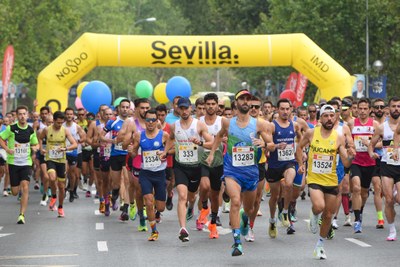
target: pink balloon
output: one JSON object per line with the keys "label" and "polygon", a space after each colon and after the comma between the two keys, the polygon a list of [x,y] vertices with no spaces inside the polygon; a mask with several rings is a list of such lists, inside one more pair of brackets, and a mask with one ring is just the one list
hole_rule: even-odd
{"label": "pink balloon", "polygon": [[78,97],[76,97],[75,102],[75,106],[77,109],[84,108],[80,98]]}

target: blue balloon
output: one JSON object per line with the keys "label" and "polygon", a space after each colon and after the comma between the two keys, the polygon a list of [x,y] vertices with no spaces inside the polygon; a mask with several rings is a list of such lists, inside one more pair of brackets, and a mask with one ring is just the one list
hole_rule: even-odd
{"label": "blue balloon", "polygon": [[186,97],[190,97],[192,92],[190,82],[185,78],[181,76],[174,76],[168,80],[166,87],[166,92],[168,99],[172,102],[175,97],[177,96]]}
{"label": "blue balloon", "polygon": [[88,83],[84,88],[82,92],[81,97],[82,104],[86,110],[95,114],[97,113],[100,106],[100,105],[104,104],[109,106],[111,103],[112,99],[112,95],[110,90],[108,86],[104,82],[95,80]]}

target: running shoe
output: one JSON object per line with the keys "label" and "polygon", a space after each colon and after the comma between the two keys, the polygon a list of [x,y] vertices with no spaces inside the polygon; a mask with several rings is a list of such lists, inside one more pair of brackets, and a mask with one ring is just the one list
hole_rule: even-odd
{"label": "running shoe", "polygon": [[335,235],[335,231],[332,225],[331,226],[329,230],[327,235],[327,239],[329,240],[333,239]]}
{"label": "running shoe", "polygon": [[290,213],[290,222],[297,222],[298,219],[297,218],[295,213]]}
{"label": "running shoe", "polygon": [[91,196],[91,192],[89,190],[85,192],[87,193],[85,194],[86,198],[90,198]]}
{"label": "running shoe", "polygon": [[218,215],[216,218],[216,225],[218,226],[222,226],[222,224],[220,220],[220,218]]}
{"label": "running shoe", "polygon": [[354,233],[362,233],[362,223],[360,221],[356,221],[355,223],[354,221]]}
{"label": "running shoe", "polygon": [[161,215],[162,215],[161,212],[157,211],[155,215],[155,219],[156,223],[161,223],[162,222]]}
{"label": "running shoe", "polygon": [[148,230],[146,223],[146,221],[144,220],[140,220],[139,226],[138,227],[138,231],[143,232],[147,232]]}
{"label": "running shoe", "polygon": [[270,221],[269,226],[268,233],[271,239],[272,238],[276,238],[277,236],[277,232],[276,223],[271,223]]}
{"label": "running shoe", "polygon": [[36,183],[35,181],[34,190],[39,190],[40,187],[37,181]]}
{"label": "running shoe", "polygon": [[305,199],[306,194],[304,190],[301,195],[301,200],[305,200]]}
{"label": "running shoe", "polygon": [[397,237],[396,232],[390,232],[389,236],[385,239],[388,241],[396,241],[397,239]]}
{"label": "running shoe", "polygon": [[77,194],[78,193],[74,191],[72,194],[75,199],[79,199],[79,195]]}
{"label": "running shoe", "polygon": [[196,219],[196,229],[200,231],[202,231],[204,226],[205,225],[198,220],[200,219]]}
{"label": "running shoe", "polygon": [[3,197],[8,197],[9,195],[8,191],[5,189],[3,192]]}
{"label": "running shoe", "polygon": [[102,200],[99,204],[99,212],[104,214],[105,212],[105,202],[103,201]]}
{"label": "running shoe", "polygon": [[148,239],[148,241],[155,241],[157,240],[159,236],[159,232],[158,231],[154,231],[154,233],[153,231]]}
{"label": "running shoe", "polygon": [[333,219],[332,224],[332,228],[335,230],[339,228],[337,221],[337,219]]}
{"label": "running shoe", "polygon": [[22,193],[23,192],[19,191],[18,196],[18,201],[20,201],[22,197]]}
{"label": "running shoe", "polygon": [[49,209],[50,211],[54,211],[57,210],[56,204],[57,198],[51,198],[50,201],[49,205]]}
{"label": "running shoe", "polygon": [[378,222],[376,226],[376,229],[384,229],[384,220],[378,220]]}
{"label": "running shoe", "polygon": [[74,199],[74,195],[73,191],[70,191],[69,194],[69,202],[73,203],[71,202],[73,202],[75,198]]}
{"label": "running shoe", "polygon": [[131,204],[129,206],[129,216],[130,220],[134,221],[136,219],[137,215],[137,208],[135,204],[135,203]]}
{"label": "running shoe", "polygon": [[96,191],[95,198],[95,199],[99,199],[99,195],[98,191]]}
{"label": "running shoe", "polygon": [[45,200],[41,200],[40,202],[40,206],[47,206],[47,202]]}
{"label": "running shoe", "polygon": [[60,218],[64,218],[65,216],[63,208],[58,208],[58,217]]}
{"label": "running shoe", "polygon": [[17,221],[17,224],[25,224],[25,219],[24,214],[20,214]]}
{"label": "running shoe", "polygon": [[117,201],[112,198],[111,197],[112,207],[113,212],[114,211],[118,210],[118,205]]}
{"label": "running shoe", "polygon": [[309,230],[314,234],[316,234],[318,231],[319,226],[318,223],[318,215],[314,215],[312,211],[310,211],[310,217],[309,226]]}
{"label": "running shoe", "polygon": [[232,246],[232,253],[231,251],[232,256],[239,256],[243,255],[242,243],[241,245],[241,243],[237,244],[239,243],[234,243]]}
{"label": "running shoe", "polygon": [[208,221],[207,217],[208,217],[210,210],[209,206],[207,209],[202,208],[204,209],[202,209],[198,218],[198,221],[203,224],[206,224]]}
{"label": "running shoe", "polygon": [[244,209],[241,209],[240,212],[240,227],[241,235],[246,236],[248,233],[250,227],[249,226],[248,221],[248,217],[246,221],[245,222],[244,213]]}
{"label": "running shoe", "polygon": [[252,228],[250,228],[246,236],[245,235],[245,240],[248,242],[254,242],[255,240],[254,232]]}
{"label": "running shoe", "polygon": [[290,235],[294,234],[295,232],[294,226],[292,223],[287,229],[287,234]]}
{"label": "running shoe", "polygon": [[259,210],[258,209],[257,216],[263,216],[262,212]]}
{"label": "running shoe", "polygon": [[185,229],[187,228],[181,228],[179,234],[179,239],[183,242],[188,242],[189,240],[189,234],[187,230]]}
{"label": "running shoe", "polygon": [[289,216],[288,218],[288,213],[282,213],[282,225],[285,227],[289,227],[290,225]]}
{"label": "running shoe", "polygon": [[172,191],[172,195],[171,197],[167,197],[166,206],[167,210],[172,210],[173,208],[173,203],[172,201],[173,197],[173,193]]}
{"label": "running shoe", "polygon": [[105,210],[104,215],[108,217],[110,214],[110,203],[109,202],[105,204]]}
{"label": "running shoe", "polygon": [[230,211],[230,203],[228,202],[223,202],[222,208],[222,212],[225,213],[229,213]]}
{"label": "running shoe", "polygon": [[186,220],[189,221],[193,218],[194,214],[194,209],[189,209],[189,208],[187,209]]}
{"label": "running shoe", "polygon": [[347,215],[345,215],[345,219],[344,226],[352,226],[351,217],[349,214]]}
{"label": "running shoe", "polygon": [[208,230],[210,231],[209,236],[210,239],[218,239],[219,237],[219,235],[217,229],[217,225],[215,224],[211,224],[211,222],[208,226]]}
{"label": "running shoe", "polygon": [[315,247],[314,251],[313,255],[314,253],[314,258],[316,259],[323,260],[327,259],[327,257],[325,253],[325,251],[323,247],[324,246],[319,246]]}
{"label": "running shoe", "polygon": [[123,211],[120,216],[119,219],[120,221],[125,222],[123,221],[127,221],[129,220],[129,216],[127,212]]}

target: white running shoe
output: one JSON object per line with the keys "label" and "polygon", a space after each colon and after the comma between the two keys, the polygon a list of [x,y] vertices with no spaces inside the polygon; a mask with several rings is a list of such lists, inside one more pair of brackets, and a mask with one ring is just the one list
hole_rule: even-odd
{"label": "white running shoe", "polygon": [[222,212],[225,213],[229,213],[230,211],[230,202],[223,202],[222,208]]}
{"label": "white running shoe", "polygon": [[314,234],[316,234],[317,233],[319,228],[318,221],[318,215],[314,215],[312,211],[310,211],[310,217],[309,226],[309,230]]}
{"label": "white running shoe", "polygon": [[246,236],[245,235],[245,240],[248,242],[253,242],[255,241],[254,232],[252,228],[250,228]]}
{"label": "white running shoe", "polygon": [[47,201],[43,200],[40,201],[40,206],[47,206]]}
{"label": "white running shoe", "polygon": [[392,232],[391,230],[389,234],[389,236],[385,239],[388,241],[395,241],[397,240],[397,236],[396,231]]}
{"label": "white running shoe", "polygon": [[9,195],[7,190],[4,190],[3,193],[3,197],[8,197]]}
{"label": "white running shoe", "polygon": [[337,219],[333,219],[332,224],[332,228],[336,230],[337,229],[339,228],[337,221]]}
{"label": "white running shoe", "polygon": [[314,253],[314,258],[316,259],[323,260],[327,259],[327,255],[326,257],[325,251],[323,247],[324,246],[317,246],[316,248],[315,246]]}
{"label": "white running shoe", "polygon": [[351,218],[350,214],[348,215],[346,215],[345,220],[344,226],[352,226]]}

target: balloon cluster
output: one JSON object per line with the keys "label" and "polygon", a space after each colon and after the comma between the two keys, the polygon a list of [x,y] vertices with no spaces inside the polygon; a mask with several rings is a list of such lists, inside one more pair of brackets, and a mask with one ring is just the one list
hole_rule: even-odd
{"label": "balloon cluster", "polygon": [[[143,80],[138,82],[135,87],[135,93],[138,98],[148,98],[153,95],[154,98],[158,103],[163,104],[170,102],[177,96],[186,97],[190,97],[192,93],[190,82],[185,78],[181,76],[175,76],[170,78],[167,83],[159,83],[153,90],[153,86],[148,80]],[[110,89],[104,82],[96,80],[89,82],[83,82],[78,85],[77,90],[77,96],[75,100],[76,109],[83,108],[90,112],[97,113],[100,105],[105,104],[110,106],[112,102],[112,96]],[[119,97],[113,101],[113,107],[118,106],[125,97]],[[131,101],[131,108],[134,109],[134,105]]]}

